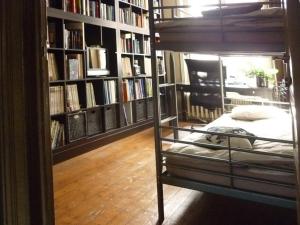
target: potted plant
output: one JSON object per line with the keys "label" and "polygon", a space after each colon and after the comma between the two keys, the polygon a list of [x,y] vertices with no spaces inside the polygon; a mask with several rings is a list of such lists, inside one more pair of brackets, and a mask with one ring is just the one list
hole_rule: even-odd
{"label": "potted plant", "polygon": [[256,77],[256,81],[257,87],[268,87],[269,81],[274,81],[275,79],[275,75],[276,75],[278,71],[277,69],[269,68],[253,68],[246,72],[246,74],[247,76],[252,78]]}

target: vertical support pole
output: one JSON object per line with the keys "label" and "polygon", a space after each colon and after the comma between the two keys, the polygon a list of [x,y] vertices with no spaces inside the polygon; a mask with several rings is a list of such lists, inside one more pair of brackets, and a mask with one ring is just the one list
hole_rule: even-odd
{"label": "vertical support pole", "polygon": [[226,112],[225,111],[225,100],[224,102],[225,94],[225,90],[224,85],[225,85],[223,73],[223,68],[221,56],[219,56],[220,73],[220,84],[221,92],[222,108],[222,113]]}
{"label": "vertical support pole", "polygon": [[149,10],[149,18],[151,50],[151,56],[152,78],[153,88],[154,110],[154,128],[155,144],[156,166],[157,191],[158,209],[158,223],[161,224],[164,219],[164,212],[163,189],[163,185],[161,180],[162,168],[162,156],[161,152],[162,148],[160,137],[161,137],[160,123],[161,123],[160,95],[159,84],[159,78],[157,72],[156,57],[155,34],[154,25],[154,21],[153,0],[148,0]]}

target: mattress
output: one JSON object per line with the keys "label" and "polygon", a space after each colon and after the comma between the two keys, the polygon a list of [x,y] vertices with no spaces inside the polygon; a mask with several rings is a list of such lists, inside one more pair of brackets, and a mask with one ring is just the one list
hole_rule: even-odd
{"label": "mattress", "polygon": [[[226,186],[232,186],[235,188],[247,190],[280,196],[291,197],[295,197],[295,189],[293,188],[296,179],[294,171],[293,148],[292,144],[287,144],[255,140],[253,147],[253,153],[249,153],[236,151],[232,151],[232,160],[240,162],[240,164],[234,164],[231,169],[228,163],[220,160],[229,160],[228,150],[215,150],[203,147],[192,145],[177,143],[174,144],[166,151],[172,153],[178,153],[183,155],[166,155],[166,169],[171,175],[208,183]],[[202,129],[206,130],[211,127],[222,126],[226,126],[239,127],[260,137],[275,138],[277,139],[292,140],[291,117],[284,112],[280,117],[258,120],[250,122],[232,119],[229,114],[225,114]],[[197,142],[202,134],[196,133],[192,133],[181,139],[185,141]],[[256,152],[277,153],[292,157],[290,158],[285,158],[277,156],[254,154]],[[273,167],[287,169],[283,172],[270,169],[265,167]],[[193,156],[210,158],[211,160],[187,157],[190,155]],[[283,184],[282,186],[271,183],[274,182],[279,182]],[[228,175],[231,173],[234,177],[232,180]],[[252,178],[260,180],[262,182],[253,181]],[[284,185],[292,185],[292,188]],[[246,179],[241,178],[246,177]]]}
{"label": "mattress", "polygon": [[[171,21],[159,23],[155,25],[156,32],[160,33],[160,43],[158,43],[158,48],[162,47],[172,51],[173,46],[180,47],[175,45],[182,45],[182,51],[196,51],[200,50],[223,51],[230,50],[231,47],[233,51],[237,50],[244,51],[276,51],[280,52],[284,51],[284,33],[283,10],[278,8],[270,10],[260,10],[257,12],[235,16],[228,16],[221,18],[208,18],[202,17],[178,19]],[[214,44],[220,44],[214,49]],[[226,44],[229,45],[227,50]]]}

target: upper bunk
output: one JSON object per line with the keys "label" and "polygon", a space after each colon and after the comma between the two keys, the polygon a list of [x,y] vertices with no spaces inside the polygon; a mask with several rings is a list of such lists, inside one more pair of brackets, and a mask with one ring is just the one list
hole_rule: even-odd
{"label": "upper bunk", "polygon": [[[157,37],[156,50],[168,50],[182,52],[193,52],[227,54],[253,54],[276,55],[282,54],[286,51],[285,38],[285,17],[284,2],[276,1],[270,1],[246,3],[224,3],[220,0],[218,4],[201,5],[200,15],[196,16],[190,14],[191,6],[181,6],[171,5],[154,7],[154,31]],[[155,16],[159,10],[162,16]]]}

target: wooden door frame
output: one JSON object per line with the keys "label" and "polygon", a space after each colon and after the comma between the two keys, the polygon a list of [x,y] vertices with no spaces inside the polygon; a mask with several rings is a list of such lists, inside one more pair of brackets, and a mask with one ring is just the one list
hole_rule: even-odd
{"label": "wooden door frame", "polygon": [[287,8],[287,25],[288,30],[287,31],[289,47],[290,63],[290,69],[292,81],[291,90],[291,102],[292,110],[294,125],[294,131],[296,144],[295,149],[295,160],[297,176],[297,204],[298,224],[300,224],[300,187],[300,157],[299,153],[300,131],[300,120],[299,116],[300,110],[300,63],[299,65],[300,59],[300,4],[298,0],[286,0]]}
{"label": "wooden door frame", "polygon": [[0,167],[1,179],[0,194],[1,206],[0,223],[4,225],[54,225],[54,211],[52,169],[52,156],[50,146],[49,131],[48,81],[46,72],[47,67],[46,54],[46,12],[45,0],[2,0],[0,4],[0,85]]}

